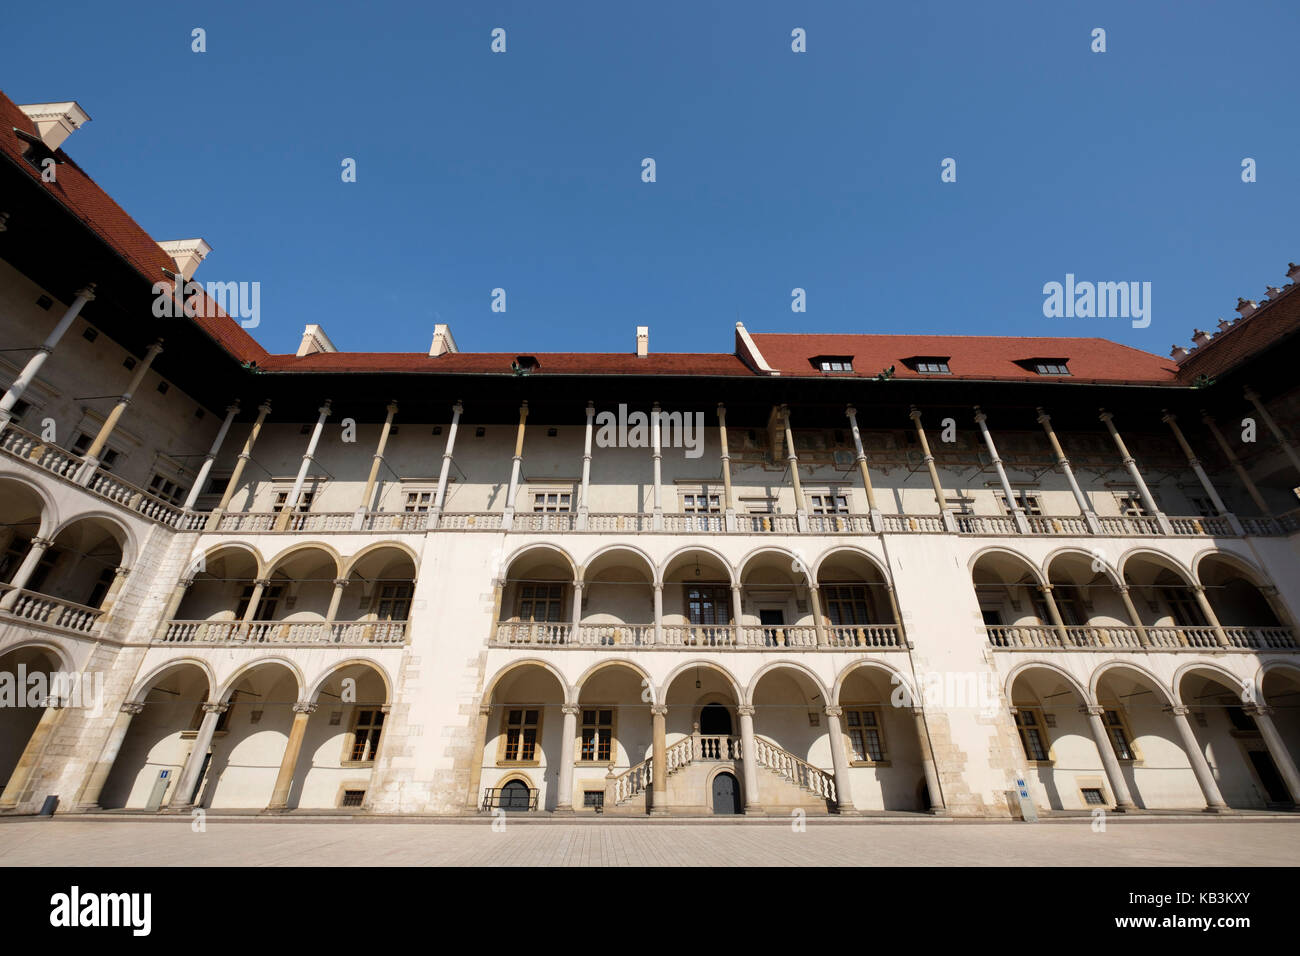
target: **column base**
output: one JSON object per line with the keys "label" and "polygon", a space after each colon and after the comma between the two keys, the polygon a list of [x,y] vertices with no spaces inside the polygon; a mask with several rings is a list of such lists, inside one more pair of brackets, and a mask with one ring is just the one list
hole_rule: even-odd
{"label": "column base", "polygon": [[572,806],[568,806],[566,807],[557,807],[549,812],[554,816],[574,816],[576,812]]}
{"label": "column base", "polygon": [[757,805],[752,806],[746,806],[743,811],[743,816],[766,816],[767,814],[766,810],[762,807]]}
{"label": "column base", "polygon": [[1221,807],[1213,806],[1207,806],[1201,811],[1205,813],[1216,814],[1230,814],[1234,812],[1230,807],[1225,806]]}
{"label": "column base", "polygon": [[947,817],[952,815],[951,811],[946,807],[941,807],[939,808],[930,808],[925,811],[928,815],[934,816]]}

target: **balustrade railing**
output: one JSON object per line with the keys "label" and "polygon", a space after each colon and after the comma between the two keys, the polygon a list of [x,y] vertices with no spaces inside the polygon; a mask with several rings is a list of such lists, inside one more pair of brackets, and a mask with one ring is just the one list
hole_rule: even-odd
{"label": "balustrade railing", "polygon": [[523,512],[513,515],[511,530],[518,532],[565,532],[575,530],[577,514],[569,512]]}
{"label": "balustrade railing", "polygon": [[400,621],[345,622],[211,621],[173,620],[168,622],[161,635],[153,641],[158,644],[208,644],[231,645],[258,644],[312,645],[355,645],[400,644],[406,641],[408,622]]}
{"label": "balustrade railing", "polygon": [[836,793],[833,775],[760,738],[756,738],[755,746],[758,765],[772,770],[793,783],[831,802],[836,801]]}
{"label": "balustrade railing", "polygon": [[665,625],[661,627],[664,646],[707,647],[734,647],[737,642],[736,628],[732,625]]}
{"label": "balustrade railing", "polygon": [[694,735],[688,739],[692,741],[693,759],[703,761],[733,761],[742,759],[742,751],[741,738],[737,736],[721,735],[701,735]]}
{"label": "balustrade railing", "polygon": [[19,590],[11,612],[15,618],[80,633],[90,633],[103,613],[101,609],[93,608],[28,590]]}
{"label": "balustrade railing", "polygon": [[578,630],[577,644],[581,646],[649,646],[654,644],[654,624],[617,624],[580,624]]}
{"label": "balustrade railing", "polygon": [[987,535],[1013,535],[1018,533],[1014,518],[1009,516],[959,515],[954,515],[959,533]]}
{"label": "balustrade railing", "polygon": [[815,648],[817,644],[816,627],[809,625],[792,626],[788,625],[745,625],[739,629],[741,645],[751,647],[784,648]]}
{"label": "balustrade railing", "polygon": [[494,642],[498,644],[533,646],[557,646],[570,644],[570,633],[572,629],[570,623],[512,622],[498,622],[495,626]]}
{"label": "balustrade railing", "polygon": [[825,625],[829,645],[838,648],[897,648],[901,646],[898,625],[865,624],[863,625]]}

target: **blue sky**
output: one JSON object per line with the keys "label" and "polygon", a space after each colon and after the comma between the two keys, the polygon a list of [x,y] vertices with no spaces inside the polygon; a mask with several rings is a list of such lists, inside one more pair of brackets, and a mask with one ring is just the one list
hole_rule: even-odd
{"label": "blue sky", "polygon": [[[205,237],[214,248],[198,279],[262,282],[261,326],[252,332],[270,351],[293,351],[307,322],[320,322],[341,350],[426,351],[435,321],[449,322],[462,350],[631,351],[636,324],[650,325],[652,351],[730,351],[737,319],[753,331],[874,332],[1102,336],[1162,354],[1272,285],[1284,285],[1287,261],[1300,259],[1300,125],[1295,122],[1296,3],[540,3],[174,4],[23,4],[9,9],[0,45],[5,93],[20,103],[77,99],[94,119],[66,143],[69,153],[157,239]],[[1152,282],[1152,325],[1135,330],[1125,318],[1044,318],[1042,286],[1069,273],[1083,280]],[[191,28],[207,30],[207,53],[191,53]],[[944,157],[957,159],[957,183],[939,181]],[[358,182],[341,182],[342,158],[357,159]],[[1090,52],[1092,28],[1106,29],[1107,53]],[[1241,182],[1242,158],[1257,160],[1258,182]],[[807,313],[791,313],[792,288],[806,289]],[[657,183],[641,182],[642,158],[656,159]],[[507,53],[490,52],[494,27],[506,29]],[[791,52],[793,28],[807,30],[807,53]],[[505,288],[507,312],[491,312],[491,291]]]}

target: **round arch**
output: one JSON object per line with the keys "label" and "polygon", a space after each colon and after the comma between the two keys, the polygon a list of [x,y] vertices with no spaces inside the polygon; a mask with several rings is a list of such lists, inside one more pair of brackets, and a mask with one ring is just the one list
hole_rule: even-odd
{"label": "round arch", "polygon": [[340,577],[344,560],[338,551],[331,546],[322,542],[302,542],[291,545],[278,553],[265,563],[263,577],[269,577],[279,570],[280,566],[296,555],[310,551],[318,551],[327,555],[333,560],[335,567],[334,577]]}
{"label": "round arch", "polygon": [[227,679],[221,688],[215,702],[223,703],[239,681],[258,668],[267,665],[279,665],[289,670],[294,677],[297,685],[297,699],[302,699],[302,692],[306,685],[300,668],[295,662],[285,657],[273,655],[256,659],[243,665]]}
{"label": "round arch", "polygon": [[98,521],[103,522],[110,534],[114,538],[122,552],[122,567],[131,568],[138,559],[139,551],[138,541],[131,529],[110,512],[99,510],[93,510],[76,514],[65,519],[53,529],[50,540],[54,541],[62,534],[82,522]]}
{"label": "round arch", "polygon": [[318,675],[309,687],[304,698],[306,702],[315,703],[317,698],[325,683],[337,672],[349,667],[359,666],[368,668],[377,673],[383,683],[385,691],[384,704],[393,704],[393,686],[391,678],[385,667],[377,661],[372,659],[356,657],[343,660],[331,665]]}
{"label": "round arch", "polygon": [[67,673],[74,671],[70,657],[64,649],[54,642],[36,639],[25,639],[13,644],[0,647],[0,658],[11,653],[30,649],[37,650],[47,653],[55,660],[58,670]]}
{"label": "round arch", "polygon": [[419,555],[410,546],[403,542],[392,541],[373,542],[346,558],[342,559],[340,578],[349,578],[359,563],[369,555],[378,551],[387,550],[394,550],[404,553],[411,561],[415,569],[415,575],[418,579],[420,563]]}
{"label": "round arch", "polygon": [[[1104,574],[1112,583],[1117,586],[1123,583],[1119,570],[1111,566],[1101,557],[1099,552],[1091,552],[1074,545],[1066,545],[1054,549],[1044,557],[1042,565],[1045,574],[1050,582],[1052,565],[1056,560],[1064,558],[1078,558],[1090,562],[1090,566],[1098,573]],[[1100,563],[1100,570],[1096,567]]]}
{"label": "round arch", "polygon": [[1090,676],[1087,702],[1091,705],[1099,704],[1098,692],[1102,680],[1110,673],[1125,673],[1138,676],[1142,682],[1149,684],[1163,697],[1166,705],[1175,705],[1176,681],[1174,687],[1175,693],[1171,694],[1171,689],[1157,676],[1141,666],[1130,661],[1114,660],[1099,665]]}
{"label": "round arch", "polygon": [[732,692],[737,705],[742,704],[745,699],[742,695],[742,689],[732,673],[726,668],[714,661],[696,659],[679,664],[661,683],[660,687],[655,694],[656,700],[666,700],[668,691],[679,676],[691,669],[697,668],[710,670],[718,674],[730,688]]}
{"label": "round arch", "polygon": [[1021,663],[1014,667],[1008,674],[1004,684],[1004,691],[1007,702],[1014,701],[1014,686],[1017,679],[1026,672],[1030,670],[1044,670],[1050,672],[1062,680],[1078,694],[1080,700],[1086,703],[1091,703],[1093,698],[1089,689],[1084,687],[1075,676],[1071,674],[1058,665],[1042,660],[1030,660]]}
{"label": "round arch", "polygon": [[[222,557],[224,553],[229,551],[243,554],[252,559],[255,565],[255,579],[264,578],[267,570],[265,560],[256,546],[250,543],[241,541],[220,542],[208,548],[198,556],[204,568],[210,563]],[[194,568],[198,562],[192,560],[187,568]]]}
{"label": "round arch", "polygon": [[1254,703],[1245,699],[1245,680],[1217,664],[1203,661],[1192,661],[1179,667],[1172,678],[1174,701],[1179,706],[1187,706],[1182,698],[1182,684],[1186,678],[1195,674],[1217,681],[1235,692],[1239,700],[1245,703]]}
{"label": "round arch", "polygon": [[574,681],[573,688],[574,699],[580,701],[582,690],[587,681],[603,670],[614,668],[623,668],[631,671],[643,679],[643,686],[650,690],[653,699],[648,704],[654,704],[659,702],[656,688],[648,673],[639,665],[627,658],[614,658],[600,661],[592,665]]}
{"label": "round arch", "polygon": [[829,696],[823,680],[804,664],[796,661],[785,661],[779,660],[770,662],[764,665],[754,674],[744,692],[744,697],[739,703],[746,705],[752,705],[754,700],[754,694],[763,678],[777,670],[788,670],[797,672],[809,680],[820,694],[823,700],[829,703]]}
{"label": "round arch", "polygon": [[866,659],[854,661],[845,666],[836,677],[832,689],[832,695],[828,703],[838,706],[840,702],[840,698],[845,682],[856,670],[863,669],[877,670],[891,677],[891,682],[904,687],[909,700],[918,701],[915,686],[903,673],[896,668],[882,661]]}
{"label": "round arch", "polygon": [[751,550],[742,557],[736,566],[736,581],[743,583],[746,573],[752,563],[768,556],[778,556],[790,559],[790,574],[807,576],[811,573],[803,556],[788,548],[777,545],[762,545]]}
{"label": "round arch", "polygon": [[482,697],[483,703],[491,703],[497,687],[506,676],[517,669],[529,666],[541,668],[555,678],[561,689],[562,702],[566,704],[573,703],[572,691],[570,685],[558,669],[546,661],[538,658],[523,658],[506,664],[495,673],[485,686]]}
{"label": "round arch", "polygon": [[576,580],[577,572],[577,564],[567,550],[558,545],[544,542],[537,542],[524,545],[513,552],[502,562],[501,573],[504,577],[508,577],[511,569],[518,560],[535,552],[542,553],[548,553],[561,557],[570,569],[571,580]]}
{"label": "round arch", "polygon": [[1269,578],[1256,564],[1245,557],[1233,552],[1209,548],[1196,553],[1191,562],[1191,573],[1196,583],[1201,583],[1202,572],[1201,565],[1208,559],[1220,560],[1229,565],[1242,574],[1255,588],[1263,588],[1271,585]]}
{"label": "round arch", "polygon": [[1183,564],[1170,556],[1146,547],[1138,546],[1127,551],[1122,555],[1117,563],[1117,570],[1122,580],[1126,580],[1129,568],[1129,562],[1135,560],[1143,560],[1170,572],[1178,576],[1186,586],[1191,587],[1195,586],[1195,579]]}
{"label": "round arch", "polygon": [[215,676],[207,662],[198,658],[184,657],[171,659],[157,666],[143,678],[138,680],[126,698],[127,703],[144,703],[144,699],[157,681],[166,676],[173,669],[188,666],[196,668],[203,674],[207,682],[208,690],[204,701],[210,701],[216,684]]}
{"label": "round arch", "polygon": [[838,555],[846,555],[850,554],[862,558],[875,568],[885,582],[890,582],[890,575],[880,558],[863,548],[853,545],[834,545],[816,558],[811,572],[814,580],[818,580],[824,564]]}
{"label": "round arch", "polygon": [[0,482],[11,481],[21,486],[39,499],[41,510],[39,526],[35,536],[50,539],[53,535],[53,529],[61,525],[58,508],[55,501],[46,489],[29,480],[28,476],[7,470],[0,470]]}
{"label": "round arch", "polygon": [[1290,674],[1293,680],[1300,684],[1300,665],[1290,661],[1279,661],[1275,660],[1265,662],[1258,668],[1254,681],[1254,688],[1258,703],[1263,704],[1267,703],[1263,690],[1265,678],[1272,673],[1285,672]]}
{"label": "round arch", "polygon": [[600,558],[615,553],[624,553],[636,557],[644,566],[644,570],[648,571],[651,582],[656,581],[659,570],[652,558],[643,550],[635,546],[627,544],[609,544],[599,549],[588,556],[582,564],[576,567],[576,580],[583,581],[589,568]]}
{"label": "round arch", "polygon": [[1024,566],[1040,585],[1046,583],[1041,569],[1037,563],[1023,554],[1013,549],[999,545],[991,545],[983,548],[971,555],[967,566],[969,575],[973,575],[982,559],[992,556],[1005,558]]}
{"label": "round arch", "polygon": [[738,582],[736,567],[718,551],[708,546],[694,544],[681,547],[670,553],[656,569],[657,576],[654,583],[662,585],[665,581],[665,576],[675,560],[685,555],[693,552],[709,555],[717,561],[728,575],[730,585],[735,586]]}

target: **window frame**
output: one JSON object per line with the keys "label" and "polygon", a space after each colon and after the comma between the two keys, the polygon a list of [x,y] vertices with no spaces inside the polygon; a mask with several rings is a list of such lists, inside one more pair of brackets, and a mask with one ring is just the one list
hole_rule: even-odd
{"label": "window frame", "polygon": [[[891,764],[890,756],[884,727],[883,714],[884,710],[881,706],[861,703],[842,704],[841,732],[850,766],[859,767],[885,767]],[[852,730],[863,731],[863,747],[860,752],[866,756],[860,758],[854,748]],[[880,755],[878,759],[871,756],[868,747],[868,731],[875,731],[876,745]],[[854,714],[863,722],[855,724],[852,720]],[[861,718],[871,715],[870,724]]]}
{"label": "window frame", "polygon": [[[1022,747],[1022,751],[1029,766],[1050,766],[1056,764],[1052,747],[1053,743],[1048,733],[1048,725],[1041,705],[1016,705],[1015,707],[1014,721]],[[1032,756],[1026,740],[1026,729],[1037,731],[1040,737],[1039,744],[1045,757],[1039,758]],[[1033,723],[1027,726],[1022,722],[1021,717],[1024,713],[1034,717]]]}
{"label": "window frame", "polygon": [[[575,743],[575,765],[588,766],[608,766],[616,763],[618,754],[617,738],[618,708],[612,704],[597,704],[580,704],[577,725],[578,737]],[[599,747],[591,758],[583,758],[586,745],[588,727],[596,727],[598,733],[603,733],[603,728],[608,727],[608,735],[600,738],[600,743],[608,747],[608,756],[603,759],[599,756]],[[600,721],[600,713],[609,711],[610,720],[606,723]],[[595,713],[597,719],[591,723],[587,722],[586,715],[589,711]]]}
{"label": "window frame", "polygon": [[[543,743],[543,729],[545,714],[545,705],[536,703],[504,704],[501,711],[498,740],[497,767],[508,767],[541,766],[540,755],[544,754]],[[509,732],[512,726],[517,726],[520,732],[518,753],[522,753],[525,731],[531,728],[534,732],[532,759],[512,758],[508,757],[509,745]],[[526,719],[528,711],[536,711],[536,719],[530,725]],[[517,724],[509,719],[514,710],[520,712],[520,720]]]}
{"label": "window frame", "polygon": [[[349,730],[345,737],[341,765],[347,767],[373,766],[382,743],[387,716],[380,705],[353,705],[349,724]],[[357,757],[358,734],[361,730],[365,732],[362,756]],[[370,719],[363,727],[362,722],[363,715],[370,715]]]}

